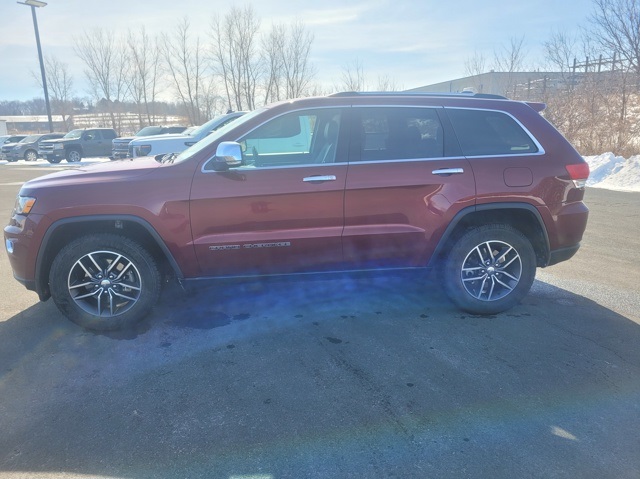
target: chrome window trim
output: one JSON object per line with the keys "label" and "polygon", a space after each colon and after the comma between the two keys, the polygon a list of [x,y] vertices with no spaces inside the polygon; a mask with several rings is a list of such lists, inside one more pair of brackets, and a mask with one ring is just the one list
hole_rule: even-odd
{"label": "chrome window trim", "polygon": [[[442,161],[495,158],[527,157],[534,156],[544,156],[546,152],[544,148],[533,134],[512,114],[503,110],[489,108],[463,107],[436,105],[404,105],[400,104],[366,105],[348,104],[350,105],[308,107],[291,110],[283,112],[264,121],[240,137],[232,141],[237,141],[268,122],[286,114],[308,110],[358,108],[407,108],[443,110],[449,109],[487,111],[504,114],[511,118],[518,124],[537,147],[539,151],[532,153],[515,153],[495,155],[477,155],[465,156],[416,158],[408,159],[375,160],[299,165],[287,165],[255,168],[255,167],[242,167],[233,168],[233,171],[267,170],[289,168],[300,168],[349,165],[358,165],[405,162]],[[205,166],[214,159],[211,157],[202,164],[201,173],[220,173],[214,170],[205,170]]]}
{"label": "chrome window trim", "polygon": [[466,160],[467,158],[463,156],[456,156],[454,157],[437,157],[419,158],[399,159],[377,160],[355,161],[347,164],[351,166],[366,164],[396,163],[407,162],[426,162],[441,161],[462,160]]}

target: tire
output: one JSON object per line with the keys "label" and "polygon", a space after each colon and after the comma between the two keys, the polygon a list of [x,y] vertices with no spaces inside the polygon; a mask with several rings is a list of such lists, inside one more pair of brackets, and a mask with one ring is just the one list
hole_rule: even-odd
{"label": "tire", "polygon": [[161,277],[156,262],[150,254],[137,243],[125,237],[112,234],[93,234],[76,239],[61,250],[54,259],[49,276],[49,284],[52,297],[57,307],[68,319],[89,330],[104,331],[130,328],[144,318],[158,301],[161,287]]}
{"label": "tire", "polygon": [[463,310],[475,314],[496,314],[507,310],[518,304],[529,291],[535,277],[536,269],[536,257],[531,243],[520,231],[506,224],[490,224],[471,229],[458,239],[452,248],[446,260],[444,275],[446,292],[453,302]]}
{"label": "tire", "polygon": [[73,163],[78,162],[82,159],[82,155],[80,151],[73,149],[72,150],[68,150],[66,153],[66,159],[68,163]]}
{"label": "tire", "polygon": [[24,160],[27,161],[36,161],[38,157],[37,152],[33,150],[27,150],[24,155]]}

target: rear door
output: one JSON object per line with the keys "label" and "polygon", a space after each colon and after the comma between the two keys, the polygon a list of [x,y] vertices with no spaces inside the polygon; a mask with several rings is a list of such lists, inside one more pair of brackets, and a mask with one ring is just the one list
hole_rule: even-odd
{"label": "rear door", "polygon": [[354,123],[352,128],[350,161],[345,193],[345,227],[343,237],[344,258],[355,267],[405,267],[426,265],[446,227],[457,212],[475,202],[475,185],[473,173],[468,162],[462,155],[441,108],[433,107],[353,107]]}
{"label": "rear door", "polygon": [[[344,189],[347,171],[344,112],[339,108],[317,108],[286,113],[270,120],[238,140],[243,149],[243,165],[225,172],[215,172],[207,162],[194,177],[190,205],[194,246],[203,275],[275,274],[332,269],[342,261],[342,244]],[[306,136],[301,139],[302,125],[309,125]],[[269,145],[266,150],[260,151],[260,145]]]}

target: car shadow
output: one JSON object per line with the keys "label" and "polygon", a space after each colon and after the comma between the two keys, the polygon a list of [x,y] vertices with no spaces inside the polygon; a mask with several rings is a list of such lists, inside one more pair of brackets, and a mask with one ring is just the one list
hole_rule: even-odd
{"label": "car shadow", "polygon": [[0,473],[25,477],[71,477],[75,474],[116,477],[258,477],[263,478],[392,477],[633,477],[640,468],[638,429],[640,422],[640,327],[636,323],[585,298],[538,281],[521,305],[503,314],[482,317],[462,313],[445,300],[434,278],[399,274],[352,277],[310,276],[292,280],[224,282],[185,293],[171,284],[149,320],[136,332],[99,334],[85,331],[63,319],[51,302],[40,303],[0,324]]}

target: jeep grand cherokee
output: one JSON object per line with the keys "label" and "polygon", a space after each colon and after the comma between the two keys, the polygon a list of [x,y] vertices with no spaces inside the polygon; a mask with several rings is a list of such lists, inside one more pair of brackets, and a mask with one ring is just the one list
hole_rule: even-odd
{"label": "jeep grand cherokee", "polygon": [[494,314],[515,306],[529,291],[537,269],[568,259],[578,250],[589,212],[582,200],[589,167],[562,135],[539,114],[545,105],[480,95],[343,93],[324,97],[282,102],[251,112],[181,153],[113,163],[54,173],[23,184],[8,226],[4,230],[6,246],[15,277],[44,300],[50,297],[69,319],[87,328],[103,330],[130,326],[148,313],[160,296],[162,274],[169,271],[182,281],[198,278],[391,268],[441,267],[446,293],[461,309],[478,314]]}

